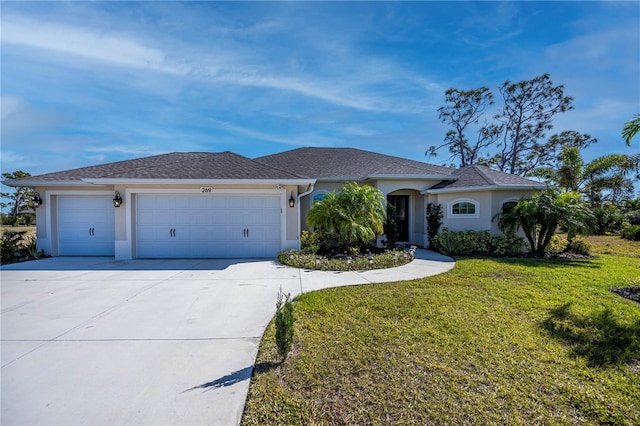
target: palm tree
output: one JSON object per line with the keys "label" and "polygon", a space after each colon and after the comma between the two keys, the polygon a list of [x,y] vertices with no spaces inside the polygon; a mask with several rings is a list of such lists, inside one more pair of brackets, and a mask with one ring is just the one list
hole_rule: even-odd
{"label": "palm tree", "polygon": [[528,199],[521,199],[514,208],[498,216],[498,225],[504,233],[512,233],[521,227],[529,244],[531,254],[544,255],[547,248],[558,226],[562,226],[568,230],[568,241],[572,240],[576,234],[586,228],[587,221],[591,214],[585,203],[581,201],[581,195],[575,191],[559,194],[551,188],[535,195]]}
{"label": "palm tree", "polygon": [[[576,147],[565,147],[559,159],[561,164],[556,168],[539,168],[533,174],[544,179],[549,185],[556,185],[566,191],[580,191],[589,199],[592,209],[599,206],[604,199],[617,203],[624,195],[633,190],[633,182],[628,177],[629,173],[638,170],[640,162],[640,154],[631,156],[623,154],[610,154],[595,159],[588,163],[584,164]],[[602,196],[606,190],[607,196]]]}
{"label": "palm tree", "polygon": [[626,122],[623,128],[622,132],[622,136],[628,146],[631,144],[631,140],[640,130],[640,114],[636,114],[633,119],[628,122]]}
{"label": "palm tree", "polygon": [[341,188],[338,194],[334,192],[325,195],[323,199],[315,203],[307,214],[307,223],[317,230],[331,234],[341,248],[360,248],[375,239],[377,235],[382,235],[384,231],[384,225],[386,217],[386,201],[384,195],[374,187],[366,185],[360,186],[355,182],[347,182]]}

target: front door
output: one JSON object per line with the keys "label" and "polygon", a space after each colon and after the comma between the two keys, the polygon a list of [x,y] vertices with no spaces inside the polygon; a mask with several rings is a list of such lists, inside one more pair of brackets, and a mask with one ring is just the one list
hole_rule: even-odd
{"label": "front door", "polygon": [[397,225],[398,237],[398,241],[409,241],[409,195],[388,195],[388,202],[394,207],[395,213],[395,221]]}

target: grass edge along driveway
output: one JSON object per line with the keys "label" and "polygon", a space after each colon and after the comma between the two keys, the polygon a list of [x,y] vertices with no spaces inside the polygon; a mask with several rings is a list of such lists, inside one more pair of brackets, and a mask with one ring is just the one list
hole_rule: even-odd
{"label": "grass edge along driveway", "polygon": [[608,291],[610,287],[640,286],[640,258],[624,256],[638,247],[634,247],[592,259],[564,261],[537,259],[458,259],[456,268],[446,274],[413,281],[339,288],[304,294],[295,300],[296,335],[293,349],[286,361],[280,365],[270,324],[261,343],[243,417],[242,424],[467,424],[471,423],[548,424],[640,424],[640,304],[622,298]]}

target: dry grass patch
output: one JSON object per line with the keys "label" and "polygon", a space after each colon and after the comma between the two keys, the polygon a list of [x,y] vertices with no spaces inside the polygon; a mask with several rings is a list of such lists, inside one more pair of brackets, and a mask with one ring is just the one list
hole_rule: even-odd
{"label": "dry grass patch", "polygon": [[617,236],[588,236],[584,238],[592,245],[592,250],[594,254],[605,254],[623,256],[640,258],[640,241],[633,241],[624,239]]}

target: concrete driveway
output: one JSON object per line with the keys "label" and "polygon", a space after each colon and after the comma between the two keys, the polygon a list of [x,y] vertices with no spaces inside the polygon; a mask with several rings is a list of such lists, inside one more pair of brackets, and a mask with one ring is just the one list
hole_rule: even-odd
{"label": "concrete driveway", "polygon": [[413,279],[446,271],[454,266],[452,259],[419,249],[415,261],[402,267],[375,271],[338,273],[300,270],[283,266],[269,260],[149,260],[115,261],[111,258],[56,258],[2,266],[1,389],[2,425],[203,425],[232,425],[240,422],[259,342],[266,326],[275,313],[275,301],[279,289],[294,296],[307,291],[337,286]]}

